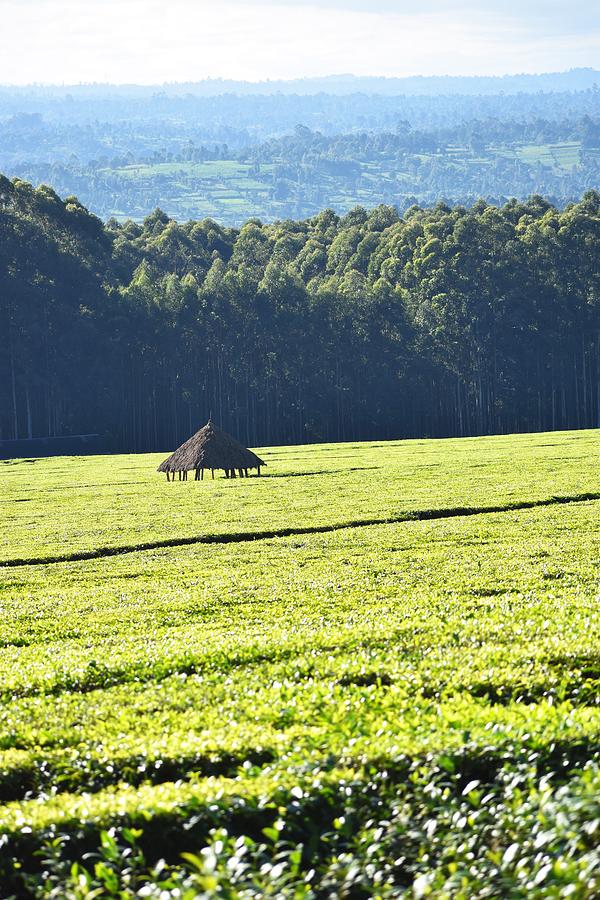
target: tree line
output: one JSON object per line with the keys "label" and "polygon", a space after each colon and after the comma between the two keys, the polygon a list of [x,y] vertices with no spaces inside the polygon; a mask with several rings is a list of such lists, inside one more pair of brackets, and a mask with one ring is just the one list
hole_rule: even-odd
{"label": "tree line", "polygon": [[250,445],[332,440],[457,435],[599,426],[600,422],[600,195],[592,190],[560,212],[540,196],[501,205],[412,207],[401,217],[393,207],[359,208],[340,217],[328,209],[305,221],[247,222],[241,229],[226,228],[211,220],[176,223],[158,209],[140,224],[99,221],[72,196],[62,200],[50,187],[0,179],[0,440],[97,432],[110,434],[115,450],[165,449],[176,445],[211,416]]}

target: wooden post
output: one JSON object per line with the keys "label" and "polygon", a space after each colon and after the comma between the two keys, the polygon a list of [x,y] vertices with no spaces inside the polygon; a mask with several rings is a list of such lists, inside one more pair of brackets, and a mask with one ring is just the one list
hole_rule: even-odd
{"label": "wooden post", "polygon": [[245,477],[248,478],[249,476],[248,468],[245,468],[244,473],[245,471]]}
{"label": "wooden post", "polygon": [[212,476],[212,480],[214,480],[214,469],[211,469]]}
{"label": "wooden post", "polygon": [[261,475],[261,467],[259,464],[257,467],[258,473],[259,478]]}
{"label": "wooden post", "polygon": [[201,471],[201,480],[203,480],[204,472],[204,467],[202,467],[200,471]]}
{"label": "wooden post", "polygon": [[166,474],[167,480],[168,481],[170,480],[169,476],[169,472],[167,470]]}

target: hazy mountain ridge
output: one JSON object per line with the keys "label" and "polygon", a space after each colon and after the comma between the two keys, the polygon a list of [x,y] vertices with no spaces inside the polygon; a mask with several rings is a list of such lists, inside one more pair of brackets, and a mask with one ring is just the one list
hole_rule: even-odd
{"label": "hazy mountain ridge", "polygon": [[334,74],[329,76],[282,80],[242,81],[229,79],[211,78],[196,82],[177,82],[147,85],[125,84],[100,84],[0,86],[0,97],[7,93],[23,97],[71,95],[81,97],[96,97],[108,94],[137,97],[149,97],[159,92],[171,97],[188,95],[211,97],[230,93],[248,95],[261,95],[286,94],[309,95],[324,93],[339,95],[357,93],[397,95],[483,94],[549,91],[575,91],[600,86],[600,70],[584,67],[561,72],[530,74],[526,73],[497,76],[464,75],[387,77],[383,76],[358,76],[350,74]]}

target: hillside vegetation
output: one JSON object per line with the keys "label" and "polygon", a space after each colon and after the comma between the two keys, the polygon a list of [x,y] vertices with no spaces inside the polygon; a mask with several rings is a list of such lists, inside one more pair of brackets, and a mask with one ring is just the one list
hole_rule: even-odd
{"label": "hillside vegetation", "polygon": [[240,229],[229,229],[209,219],[178,223],[158,209],[141,223],[103,223],[71,196],[63,200],[50,188],[2,178],[0,182],[0,361],[0,439],[109,432],[114,448],[138,450],[178,445],[211,410],[222,425],[250,444],[381,437],[436,436],[597,426],[600,420],[600,291],[599,282],[600,196],[593,191],[561,212],[541,197],[495,205],[412,207],[401,217],[393,207],[356,208],[341,218],[329,209],[305,220],[264,224],[253,218]]}
{"label": "hillside vegetation", "polygon": [[1,464],[4,488],[0,505],[1,702],[0,799],[0,874],[3,896],[82,897],[101,889],[104,896],[169,898],[206,896],[357,897],[594,897],[600,890],[598,844],[600,755],[598,583],[599,529],[598,435],[593,431],[454,440],[274,447],[259,451],[268,464],[264,478],[169,483],[154,471],[162,455],[15,460]]}
{"label": "hillside vegetation", "polygon": [[60,195],[76,195],[93,212],[103,218],[143,220],[158,205],[176,219],[216,218],[226,226],[239,226],[251,215],[266,220],[309,217],[328,206],[341,215],[356,206],[396,205],[402,212],[414,202],[430,204],[440,201],[469,204],[481,197],[495,203],[541,193],[561,208],[599,184],[600,94],[597,71],[576,70],[552,75],[493,78],[369,79],[337,78],[257,85],[219,82],[148,87],[99,85],[18,88],[0,87],[0,171],[31,182],[51,184]]}
{"label": "hillside vegetation", "polygon": [[104,218],[141,220],[158,204],[171,216],[182,220],[210,216],[229,225],[239,225],[254,215],[269,221],[278,218],[311,216],[326,206],[345,214],[358,204],[373,206],[385,203],[404,210],[415,203],[432,204],[441,198],[471,204],[481,197],[500,203],[511,197],[525,198],[532,194],[544,194],[563,207],[600,182],[600,140],[594,136],[595,146],[589,146],[577,137],[586,127],[570,129],[561,130],[556,141],[547,143],[537,136],[531,142],[501,139],[490,140],[488,123],[472,123],[462,141],[454,142],[438,132],[418,134],[342,135],[330,138],[297,129],[296,134],[233,154],[226,147],[188,147],[179,154],[161,153],[137,161],[130,155],[90,166],[79,163],[17,166],[18,174],[35,183],[50,181],[63,194],[77,193],[87,206]]}

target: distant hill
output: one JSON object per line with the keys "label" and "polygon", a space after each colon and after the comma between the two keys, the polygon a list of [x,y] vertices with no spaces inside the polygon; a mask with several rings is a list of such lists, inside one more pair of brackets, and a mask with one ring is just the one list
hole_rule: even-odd
{"label": "distant hill", "polygon": [[561,207],[600,184],[600,71],[576,68],[570,72],[494,77],[359,78],[351,75],[258,83],[210,80],[193,84],[0,87],[0,171],[38,184],[48,183],[65,195],[75,194],[100,217],[143,220],[157,205],[177,219],[212,217],[230,226],[256,216],[264,221],[310,216],[327,206],[342,214],[358,204],[370,207],[383,203],[405,209],[413,203],[430,204],[439,201],[470,203],[480,197],[496,202],[540,192]]}
{"label": "distant hill", "polygon": [[[491,119],[475,120],[454,129],[414,130],[405,122],[392,131],[326,135],[299,125],[291,134],[237,150],[224,144],[184,142],[170,150],[159,144],[152,150],[140,148],[85,162],[75,158],[59,162],[21,162],[12,167],[12,173],[35,183],[50,183],[63,195],[77,194],[89,209],[104,218],[143,220],[157,205],[179,220],[210,217],[229,225],[240,225],[246,218],[257,217],[264,221],[311,216],[326,206],[344,214],[358,204],[371,208],[383,202],[403,210],[415,203],[430,205],[440,200],[472,204],[479,196],[493,202],[543,193],[561,208],[600,182],[600,115],[559,122],[538,119],[529,123]],[[36,148],[42,147],[44,132],[38,129]]]}
{"label": "distant hill", "polygon": [[399,77],[359,76],[344,74],[290,80],[240,81],[216,78],[184,83],[165,83],[156,85],[96,84],[2,87],[0,92],[8,91],[22,97],[43,96],[61,97],[68,94],[76,98],[111,95],[149,97],[159,92],[169,96],[191,95],[209,97],[231,93],[241,95],[263,95],[284,94],[311,95],[322,93],[337,95],[360,93],[400,96],[516,93],[578,91],[600,86],[600,71],[587,67],[560,72],[495,76],[419,76]]}

